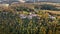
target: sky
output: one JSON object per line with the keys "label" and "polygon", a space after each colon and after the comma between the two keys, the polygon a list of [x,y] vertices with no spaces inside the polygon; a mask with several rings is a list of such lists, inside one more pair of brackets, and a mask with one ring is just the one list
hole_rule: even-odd
{"label": "sky", "polygon": [[47,1],[56,2],[60,2],[60,0],[38,0],[41,1]]}
{"label": "sky", "polygon": [[[39,0],[39,1],[51,1],[51,2],[60,2],[60,0]],[[18,1],[18,0],[9,0],[9,1]],[[23,0],[19,0],[19,1],[25,2]],[[0,0],[0,1],[4,1],[4,0]],[[33,0],[29,0],[29,1],[33,1]],[[8,0],[5,1],[8,1]],[[28,1],[28,0],[27,0]]]}

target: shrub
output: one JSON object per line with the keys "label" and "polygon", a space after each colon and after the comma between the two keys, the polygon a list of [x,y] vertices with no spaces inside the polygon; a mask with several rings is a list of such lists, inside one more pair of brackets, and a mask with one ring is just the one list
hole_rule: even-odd
{"label": "shrub", "polygon": [[45,4],[41,6],[41,9],[48,10],[55,10],[56,8],[54,6]]}

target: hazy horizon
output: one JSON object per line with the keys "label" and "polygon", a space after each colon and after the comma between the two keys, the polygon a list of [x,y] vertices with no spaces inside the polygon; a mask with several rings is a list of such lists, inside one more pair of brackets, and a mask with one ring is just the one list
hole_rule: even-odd
{"label": "hazy horizon", "polygon": [[[60,0],[34,0],[37,1],[43,1],[54,2],[60,2]],[[1,1],[35,1],[33,0],[0,0]]]}

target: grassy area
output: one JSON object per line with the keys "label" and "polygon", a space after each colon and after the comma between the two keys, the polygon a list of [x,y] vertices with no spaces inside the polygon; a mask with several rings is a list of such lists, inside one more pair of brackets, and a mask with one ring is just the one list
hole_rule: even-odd
{"label": "grassy area", "polygon": [[[21,5],[11,5],[11,6],[9,6],[8,8],[0,8],[0,34],[60,34],[60,16],[59,15],[60,15],[60,11],[51,11],[51,10],[37,10],[34,8],[34,9],[31,9],[32,7],[30,7],[31,5],[29,6],[30,8],[24,6],[22,7]],[[27,5],[26,5],[27,6]],[[9,8],[9,9],[8,9]],[[35,10],[34,9],[35,9]],[[36,11],[35,10],[36,10]]]}

